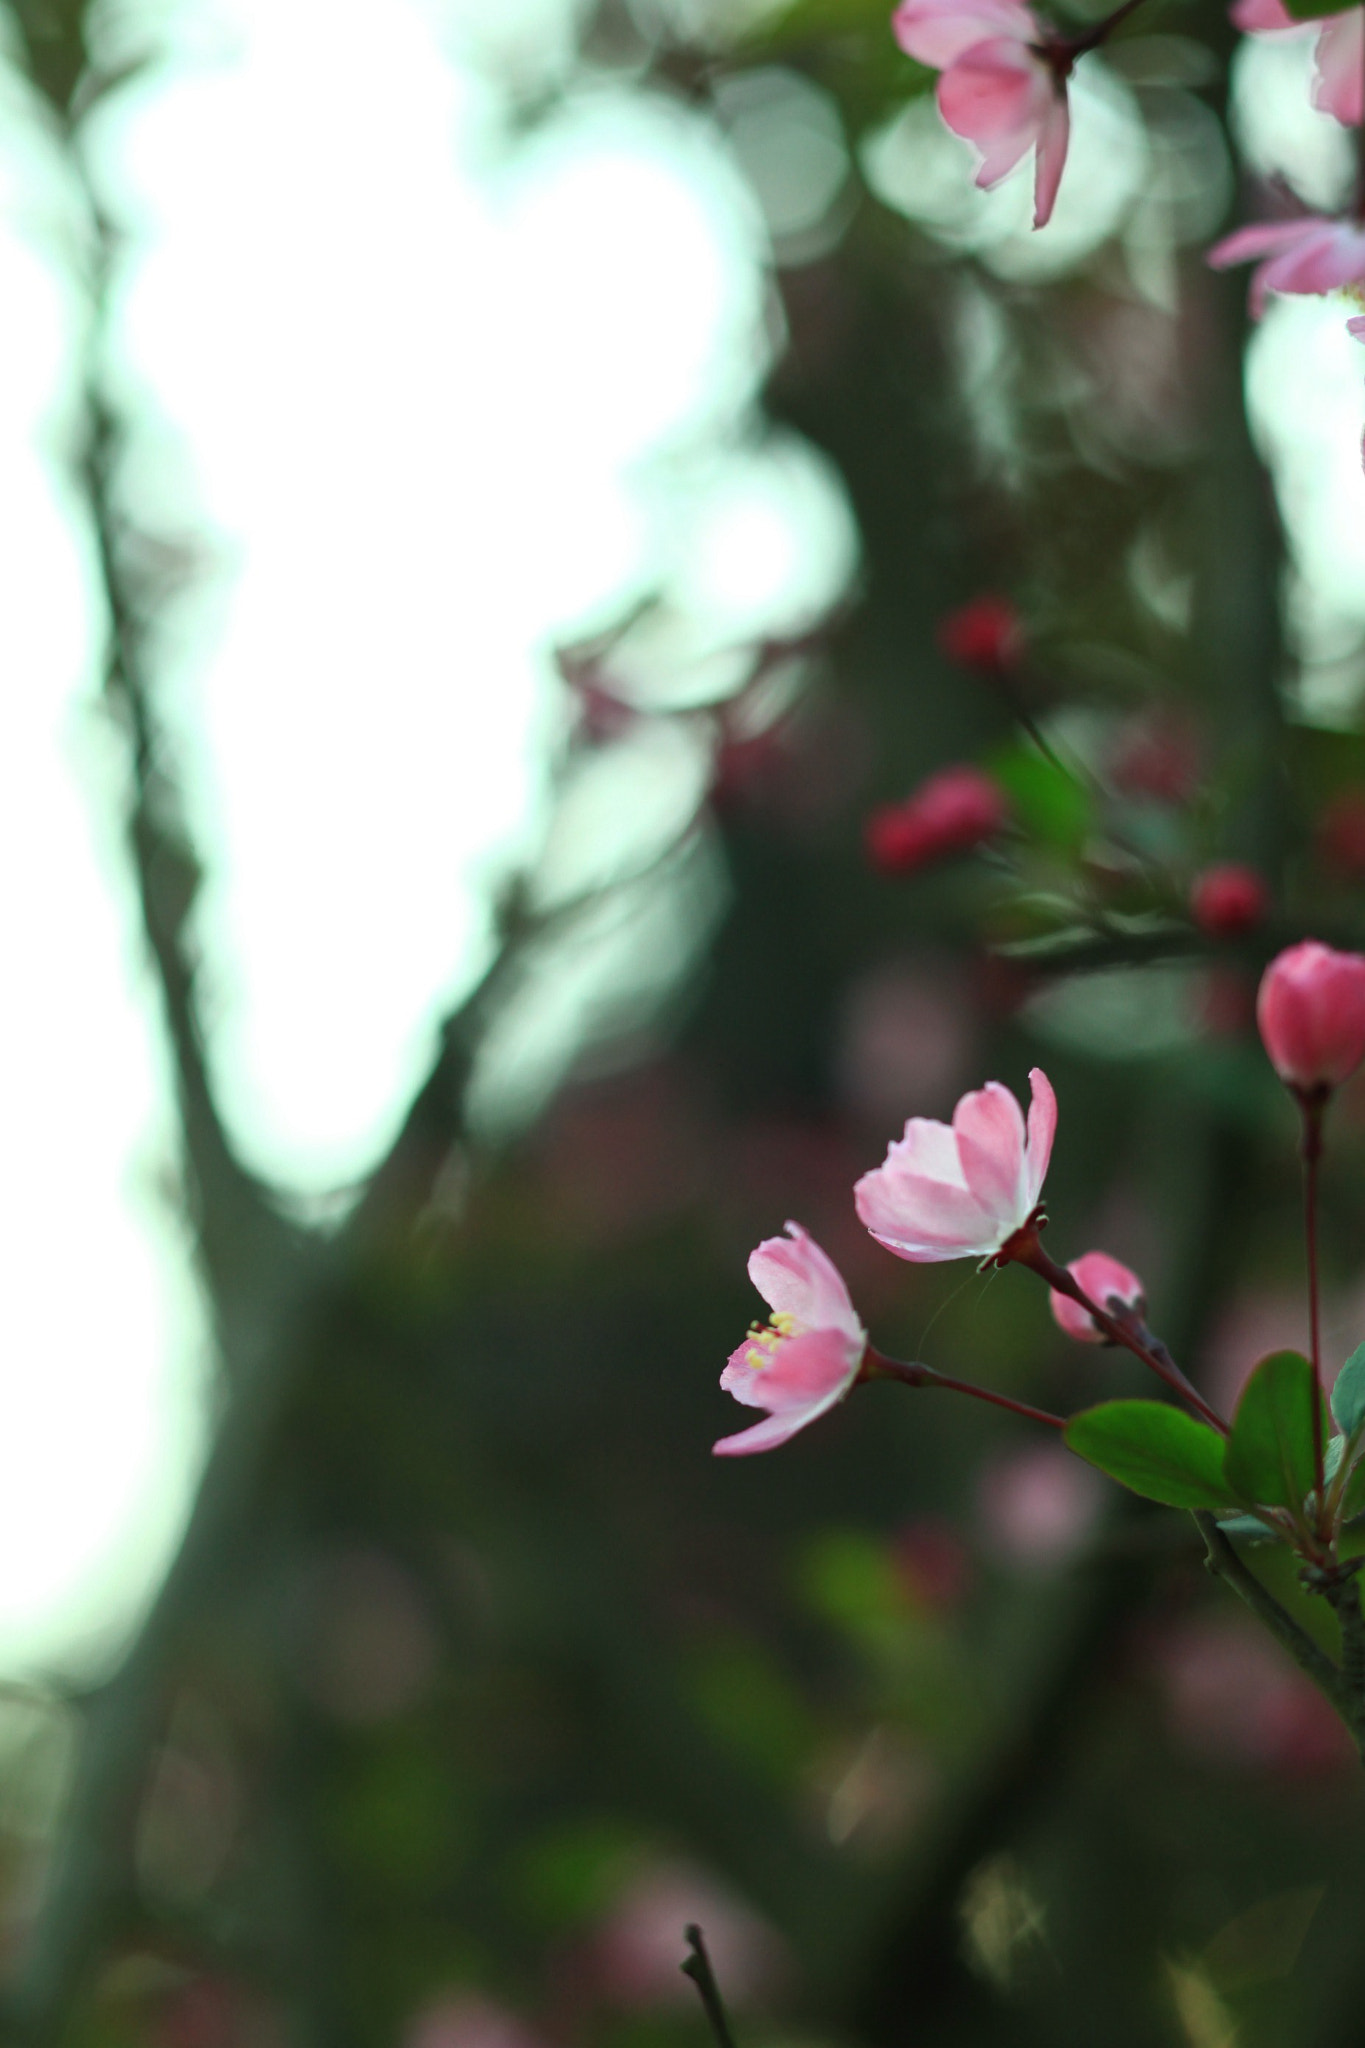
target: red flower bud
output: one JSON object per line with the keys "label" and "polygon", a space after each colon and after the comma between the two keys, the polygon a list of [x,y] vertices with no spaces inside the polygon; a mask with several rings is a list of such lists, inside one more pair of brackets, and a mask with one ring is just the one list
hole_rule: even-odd
{"label": "red flower bud", "polygon": [[1266,969],[1257,997],[1257,1018],[1263,1044],[1280,1078],[1291,1088],[1300,1091],[1334,1087],[1348,1078],[1365,1056],[1365,955],[1339,952],[1309,939],[1279,954]]}
{"label": "red flower bud", "polygon": [[1205,935],[1214,938],[1233,938],[1247,934],[1263,922],[1270,905],[1269,891],[1262,877],[1252,868],[1238,862],[1222,862],[1207,868],[1195,878],[1190,895],[1190,911],[1196,925]]}
{"label": "red flower bud", "polygon": [[953,663],[993,674],[1013,668],[1023,649],[1023,631],[1019,615],[1009,599],[993,594],[984,594],[941,618],[936,637],[941,651]]}
{"label": "red flower bud", "polygon": [[988,774],[968,763],[946,768],[931,776],[903,803],[880,808],[868,818],[865,828],[865,848],[869,862],[880,873],[892,875],[909,873],[954,853],[971,850],[998,833],[1009,820],[1008,802],[1002,789]]}

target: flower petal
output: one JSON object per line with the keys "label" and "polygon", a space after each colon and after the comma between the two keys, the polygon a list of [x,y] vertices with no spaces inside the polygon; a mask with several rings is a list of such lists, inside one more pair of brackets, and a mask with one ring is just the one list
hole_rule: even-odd
{"label": "flower petal", "polygon": [[965,50],[991,37],[1005,35],[1026,43],[1038,40],[1039,28],[1028,8],[1018,0],[932,0],[904,0],[893,15],[892,28],[900,47],[919,62],[940,70],[953,63]]}
{"label": "flower petal", "polygon": [[1229,10],[1232,23],[1241,31],[1257,33],[1277,33],[1303,28],[1310,25],[1291,16],[1280,0],[1237,0]]}
{"label": "flower petal", "polygon": [[1210,248],[1205,259],[1210,267],[1222,269],[1281,250],[1317,233],[1329,224],[1322,217],[1310,215],[1288,220],[1253,223],[1233,232]]}
{"label": "flower petal", "polygon": [[752,1282],[774,1311],[789,1313],[804,1328],[836,1327],[853,1336],[863,1331],[843,1278],[831,1260],[799,1224],[789,1221],[785,1226],[789,1237],[775,1237],[760,1244],[750,1256],[748,1270]]}
{"label": "flower petal", "polygon": [[981,1089],[963,1096],[956,1108],[953,1120],[965,1184],[982,1208],[1001,1219],[1012,1218],[1015,1225],[1023,1220],[1025,1124],[1020,1107],[1010,1090],[997,1082],[989,1082]]}
{"label": "flower petal", "polygon": [[1030,1069],[1031,1101],[1028,1119],[1026,1174],[1026,1210],[1030,1211],[1037,1205],[1053,1148],[1058,1114],[1056,1096],[1048,1077],[1040,1068]]}
{"label": "flower petal", "polygon": [[992,185],[1011,171],[1041,134],[1055,95],[1051,74],[1038,58],[1018,40],[1000,37],[975,45],[942,74],[937,91],[938,107],[948,127],[977,146],[984,156],[975,181],[982,186]]}
{"label": "flower petal", "polygon": [[743,1431],[716,1441],[713,1445],[713,1455],[727,1456],[746,1455],[777,1447],[799,1432],[816,1415],[797,1412],[770,1415]]}
{"label": "flower petal", "polygon": [[855,1205],[861,1221],[876,1239],[900,1256],[916,1262],[934,1262],[970,1256],[982,1257],[998,1248],[1004,1237],[996,1217],[962,1188],[904,1173],[889,1163],[862,1176],[854,1186]]}
{"label": "flower petal", "polygon": [[1365,8],[1355,7],[1332,17],[1323,25],[1316,47],[1316,73],[1312,96],[1314,106],[1332,115],[1343,125],[1357,127],[1365,117]]}
{"label": "flower petal", "polygon": [[1038,139],[1035,169],[1035,200],[1034,227],[1040,228],[1046,225],[1052,214],[1069,146],[1070,119],[1068,98],[1064,89],[1055,93]]}
{"label": "flower petal", "polygon": [[[810,1330],[781,1341],[767,1353],[755,1338],[736,1349],[721,1376],[721,1387],[746,1404],[778,1412],[825,1403],[838,1398],[851,1385],[861,1365],[865,1346],[863,1340],[851,1340],[839,1329]],[[757,1365],[752,1362],[755,1355],[765,1362]]]}
{"label": "flower petal", "polygon": [[1312,241],[1308,239],[1272,258],[1264,268],[1263,289],[1295,294],[1322,294],[1365,276],[1365,234],[1340,224]]}

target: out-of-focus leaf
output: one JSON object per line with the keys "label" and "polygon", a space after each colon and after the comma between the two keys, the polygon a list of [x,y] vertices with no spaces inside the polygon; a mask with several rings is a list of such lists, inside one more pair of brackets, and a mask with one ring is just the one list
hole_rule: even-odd
{"label": "out-of-focus leaf", "polygon": [[736,1637],[711,1642],[693,1655],[690,1673],[692,1703],[718,1740],[730,1751],[761,1770],[764,1775],[782,1782],[800,1770],[817,1739],[808,1709],[796,1686],[759,1644]]}
{"label": "out-of-focus leaf", "polygon": [[879,1640],[904,1628],[909,1620],[909,1603],[904,1583],[884,1545],[865,1532],[832,1529],[817,1536],[806,1549],[799,1568],[800,1587],[811,1608],[838,1628],[862,1640]]}
{"label": "out-of-focus leaf", "polygon": [[1233,1505],[1235,1498],[1223,1475],[1223,1443],[1215,1432],[1183,1411],[1158,1401],[1122,1400],[1099,1405],[1071,1418],[1064,1437],[1070,1449],[1138,1494],[1176,1507],[1215,1508]]}
{"label": "out-of-focus leaf", "polygon": [[1325,1886],[1319,1884],[1274,1894],[1236,1916],[1215,1935],[1204,1952],[1204,1965],[1222,1990],[1236,1990],[1286,1977],[1294,1969],[1309,1929],[1324,1895]]}
{"label": "out-of-focus leaf", "polygon": [[[1269,1505],[1298,1507],[1312,1489],[1315,1481],[1313,1446],[1313,1401],[1318,1398],[1312,1366],[1300,1353],[1285,1349],[1262,1360],[1249,1379],[1235,1415],[1225,1463],[1227,1479],[1242,1497]],[[1322,1440],[1325,1445],[1330,1434],[1330,1420],[1322,1403]]]}
{"label": "out-of-focus leaf", "polygon": [[608,1816],[590,1814],[536,1836],[519,1856],[512,1874],[513,1889],[538,1923],[550,1927],[567,1926],[596,1916],[607,1907],[642,1848],[639,1832]]}
{"label": "out-of-focus leaf", "polygon": [[1333,1414],[1342,1432],[1348,1437],[1353,1437],[1365,1422],[1365,1344],[1360,1344],[1351,1354],[1343,1366],[1332,1391],[1331,1406]]}
{"label": "out-of-focus leaf", "polygon": [[1074,776],[1041,755],[1013,747],[993,757],[987,764],[1010,798],[1018,822],[1025,831],[1054,847],[1076,849],[1092,829],[1094,808],[1090,792]]}

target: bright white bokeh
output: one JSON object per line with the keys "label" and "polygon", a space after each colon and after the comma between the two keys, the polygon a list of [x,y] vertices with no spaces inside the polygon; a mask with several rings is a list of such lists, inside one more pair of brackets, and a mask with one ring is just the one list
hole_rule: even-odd
{"label": "bright white bokeh", "polygon": [[[489,887],[523,860],[591,881],[603,792],[586,786],[546,849],[548,767],[566,715],[550,649],[655,593],[694,651],[809,624],[853,575],[857,542],[837,478],[803,443],[755,432],[752,403],[774,342],[762,211],[715,131],[676,102],[604,88],[569,99],[530,136],[512,134],[480,56],[543,86],[563,71],[570,0],[519,0],[504,12],[396,0],[227,0],[215,5],[154,0],[105,12],[107,59],[164,39],[159,63],[106,102],[88,129],[88,162],[127,240],[113,331],[119,389],[138,426],[120,486],[135,517],[186,546],[197,573],[159,626],[155,657],[160,707],[208,881],[197,908],[216,1080],[233,1137],[247,1162],[302,1199],[355,1179],[387,1142],[430,1056],[436,1021],[487,955]],[[0,625],[11,683],[11,1000],[5,1018],[7,1355],[0,1378],[0,1667],[69,1661],[116,1640],[157,1579],[178,1532],[202,1449],[209,1367],[206,1317],[176,1212],[170,1083],[121,835],[123,754],[98,705],[99,603],[78,502],[58,484],[49,423],[70,405],[80,315],[61,269],[76,241],[68,196],[31,132],[13,164],[0,157],[8,374],[0,399],[8,585]],[[622,900],[584,931],[576,969],[529,1005],[497,1057],[508,1074],[554,1069],[547,1027],[567,1043],[600,1016],[608,980],[679,972],[719,898],[714,864],[690,855],[661,896]],[[663,818],[684,832],[707,780],[701,732],[646,727],[606,779],[638,859]]]}

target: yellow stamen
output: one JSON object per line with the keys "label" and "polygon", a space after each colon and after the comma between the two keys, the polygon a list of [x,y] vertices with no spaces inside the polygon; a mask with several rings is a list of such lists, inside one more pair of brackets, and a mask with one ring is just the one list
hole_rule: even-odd
{"label": "yellow stamen", "polygon": [[752,1323],[748,1334],[754,1339],[754,1346],[745,1355],[745,1360],[754,1370],[760,1370],[771,1362],[781,1344],[787,1339],[797,1334],[800,1326],[791,1312],[773,1311],[767,1326]]}

